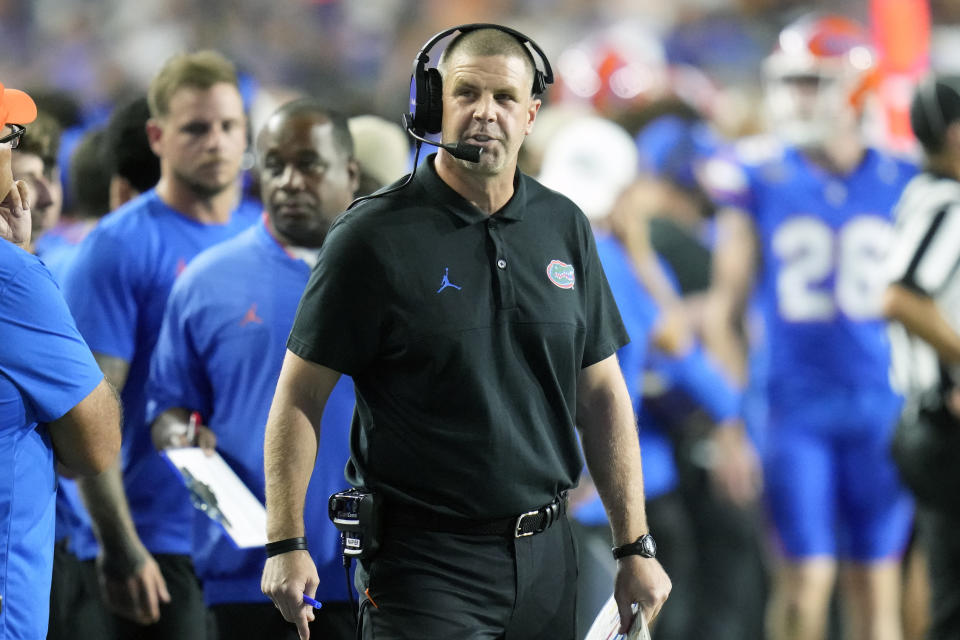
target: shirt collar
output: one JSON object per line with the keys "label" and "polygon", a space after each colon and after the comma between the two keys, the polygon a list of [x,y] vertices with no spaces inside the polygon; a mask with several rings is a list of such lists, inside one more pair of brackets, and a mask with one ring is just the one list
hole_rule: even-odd
{"label": "shirt collar", "polygon": [[261,221],[259,227],[259,231],[262,238],[272,248],[279,253],[281,252],[287,258],[291,260],[302,262],[312,269],[317,261],[319,253],[319,249],[290,246],[284,246],[271,232],[268,223],[268,213],[262,212]]}
{"label": "shirt collar", "polygon": [[[435,201],[464,221],[470,224],[486,221],[490,217],[463,197],[439,177],[434,166],[434,162],[437,154],[430,154],[419,168],[415,180],[427,193]],[[494,213],[492,217],[508,220],[521,220],[526,206],[525,178],[517,168],[514,178],[514,193],[508,202],[498,211]]]}

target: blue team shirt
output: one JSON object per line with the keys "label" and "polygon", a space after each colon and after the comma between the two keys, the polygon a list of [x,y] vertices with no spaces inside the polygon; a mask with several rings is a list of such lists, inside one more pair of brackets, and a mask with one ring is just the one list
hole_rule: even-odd
{"label": "blue team shirt", "polygon": [[56,481],[53,452],[47,430],[36,423],[57,420],[87,396],[104,377],[76,328],[61,293],[49,272],[37,258],[0,239],[0,470],[0,594],[3,600],[0,612],[0,639],[40,639],[46,635],[53,552]]}
{"label": "blue team shirt", "polygon": [[[124,404],[123,481],[132,516],[141,540],[151,553],[190,554],[192,507],[184,486],[154,449],[145,417],[145,390],[150,358],[157,340],[166,299],[175,280],[198,253],[238,234],[258,219],[257,209],[243,204],[235,210],[226,224],[201,224],[166,205],[152,189],[104,217],[84,241],[66,277],[65,292],[80,331],[93,351],[128,361],[130,374],[120,396]],[[96,543],[90,530],[77,531],[76,551],[81,560],[96,556]]]}
{"label": "blue team shirt", "polygon": [[[53,276],[57,283],[65,282],[67,272],[79,249],[80,244],[91,228],[89,223],[82,221],[62,222],[46,233],[35,244],[35,252]],[[56,505],[56,530],[55,539],[58,543],[65,538],[69,539],[69,550],[75,554],[76,530],[91,527],[89,518],[74,480],[59,477]]]}
{"label": "blue team shirt", "polygon": [[[631,340],[617,351],[617,356],[634,410],[639,409],[642,391],[642,375],[647,359],[651,333],[659,317],[659,308],[637,277],[629,256],[620,241],[608,233],[596,232],[595,237],[598,254],[625,328]],[[650,478],[659,476],[665,468],[672,467],[671,450],[660,446],[659,438],[641,426],[640,431],[645,489]],[[606,524],[607,518],[600,499],[596,497],[577,507],[573,515],[581,522],[592,525]]]}
{"label": "blue team shirt", "polygon": [[836,175],[815,164],[796,149],[756,139],[739,147],[737,157],[712,162],[705,173],[708,185],[722,203],[742,208],[753,218],[763,260],[755,294],[762,313],[768,353],[768,390],[772,397],[806,395],[812,392],[888,388],[889,350],[884,321],[881,315],[881,296],[886,284],[883,263],[892,235],[892,210],[907,182],[916,174],[915,166],[872,149],[866,151],[861,163],[847,175]]}
{"label": "blue team shirt", "polygon": [[[675,489],[678,482],[673,446],[666,428],[657,416],[647,410],[642,400],[643,387],[642,376],[648,371],[653,372],[664,387],[675,387],[698,406],[702,407],[718,422],[736,417],[739,409],[739,397],[733,386],[708,359],[702,349],[697,345],[685,356],[678,358],[670,357],[649,348],[650,336],[660,314],[659,308],[639,279],[624,247],[611,234],[597,233],[596,240],[599,256],[631,341],[616,353],[638,418],[640,444],[643,456],[644,491],[647,499],[654,499]],[[607,519],[600,500],[595,499],[578,507],[575,516],[582,522],[595,525],[605,524]],[[664,263],[668,276],[672,275]]]}
{"label": "blue team shirt", "polygon": [[43,235],[35,244],[35,253],[47,267],[58,283],[63,283],[70,266],[78,251],[81,243],[93,227],[93,223],[85,220],[79,221],[62,221],[55,227]]}
{"label": "blue team shirt", "polygon": [[[311,273],[306,263],[291,256],[272,238],[262,222],[233,239],[203,253],[187,268],[172,290],[151,368],[148,413],[150,420],[169,408],[180,407],[199,410],[217,436],[217,450],[258,498],[264,500],[264,430],[299,300]],[[329,398],[323,417],[317,464],[309,485],[305,508],[305,523],[309,545],[320,575],[319,600],[345,600],[347,596],[336,530],[326,516],[328,496],[347,487],[343,472],[349,455],[349,431],[354,405],[353,383],[343,375]],[[260,590],[260,578],[266,558],[262,549],[237,550],[222,529],[197,511],[194,561],[197,575],[203,580],[206,603],[268,602]]]}

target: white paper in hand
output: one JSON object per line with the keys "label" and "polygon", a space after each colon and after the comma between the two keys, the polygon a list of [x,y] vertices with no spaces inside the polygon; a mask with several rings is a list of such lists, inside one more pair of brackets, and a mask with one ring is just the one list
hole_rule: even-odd
{"label": "white paper in hand", "polygon": [[619,634],[620,618],[617,606],[612,594],[597,615],[584,640],[652,640],[642,611],[637,605],[633,606],[635,613],[634,622],[626,635]]}
{"label": "white paper in hand", "polygon": [[195,506],[220,525],[238,548],[262,547],[266,542],[266,515],[264,507],[218,453],[209,456],[200,448],[188,447],[168,449],[161,453],[175,470],[191,492],[191,498]]}

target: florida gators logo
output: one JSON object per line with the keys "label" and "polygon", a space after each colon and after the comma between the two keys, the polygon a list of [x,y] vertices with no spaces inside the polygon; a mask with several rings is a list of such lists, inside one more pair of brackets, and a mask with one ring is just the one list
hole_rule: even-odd
{"label": "florida gators logo", "polygon": [[554,285],[562,289],[573,289],[575,282],[575,271],[573,266],[558,260],[552,260],[547,266],[546,272],[549,279]]}

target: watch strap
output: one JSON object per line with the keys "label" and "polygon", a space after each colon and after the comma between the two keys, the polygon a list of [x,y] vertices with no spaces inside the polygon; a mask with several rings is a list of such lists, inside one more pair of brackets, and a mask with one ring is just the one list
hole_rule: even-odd
{"label": "watch strap", "polygon": [[645,534],[639,537],[636,541],[612,548],[613,557],[618,560],[631,555],[637,555],[648,558],[656,558],[656,546],[652,536]]}

